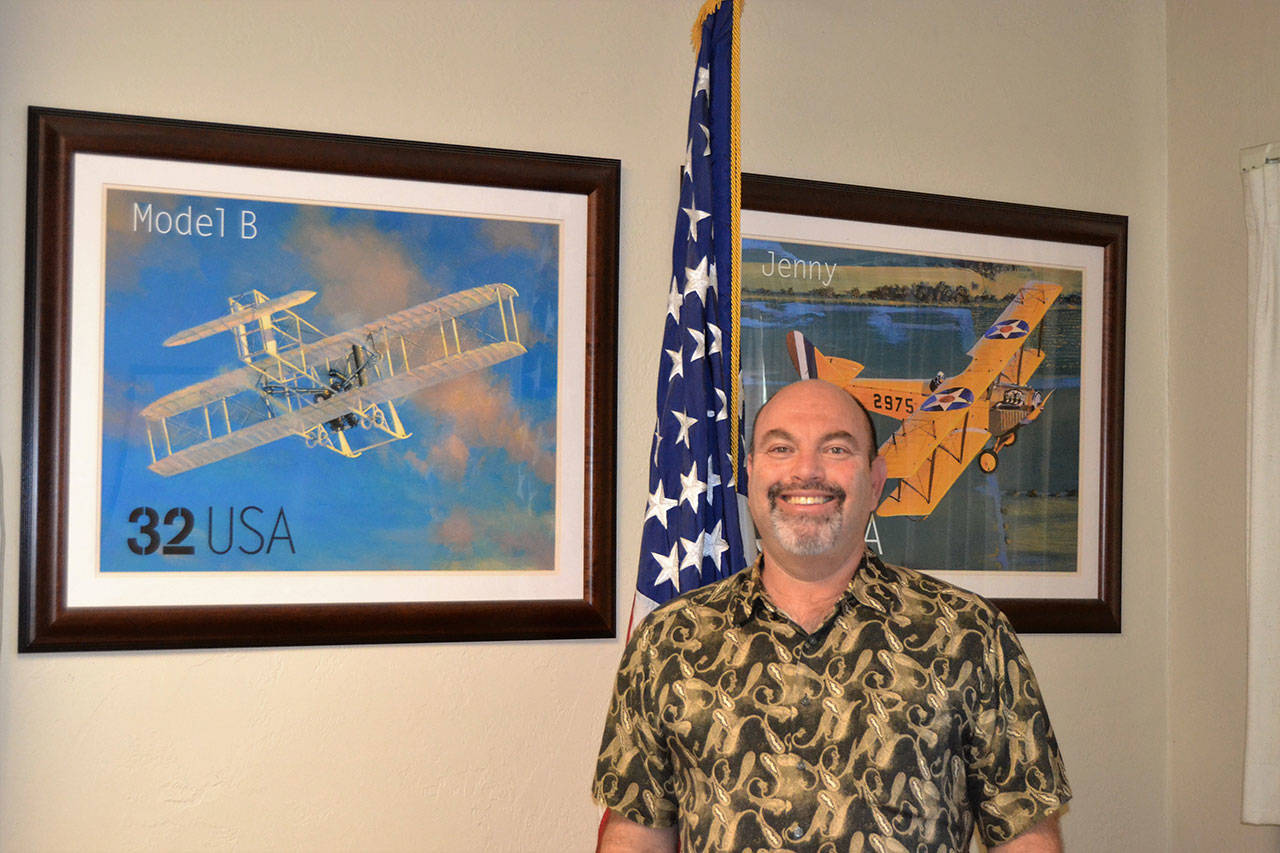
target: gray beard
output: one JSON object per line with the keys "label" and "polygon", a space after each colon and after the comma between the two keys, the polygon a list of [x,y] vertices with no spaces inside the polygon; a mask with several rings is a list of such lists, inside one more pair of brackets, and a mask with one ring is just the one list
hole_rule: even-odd
{"label": "gray beard", "polygon": [[819,483],[788,484],[785,488],[815,489],[827,492],[835,499],[831,505],[833,510],[828,517],[820,519],[796,519],[785,516],[778,506],[781,492],[785,490],[781,484],[776,484],[769,489],[770,521],[780,545],[788,552],[796,556],[815,556],[830,551],[843,527],[844,519],[840,511],[846,496],[840,487]]}

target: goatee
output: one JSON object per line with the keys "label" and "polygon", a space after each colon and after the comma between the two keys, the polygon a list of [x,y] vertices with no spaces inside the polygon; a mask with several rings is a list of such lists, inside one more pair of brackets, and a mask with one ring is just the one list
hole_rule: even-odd
{"label": "goatee", "polygon": [[[767,491],[770,510],[770,520],[780,545],[791,554],[798,556],[815,556],[831,550],[835,543],[844,524],[844,518],[841,511],[846,497],[845,491],[838,486],[821,480],[810,480],[801,482],[775,483]],[[799,518],[787,515],[779,505],[779,498],[784,491],[800,490],[825,494],[833,499],[826,505],[829,511],[825,516]]]}

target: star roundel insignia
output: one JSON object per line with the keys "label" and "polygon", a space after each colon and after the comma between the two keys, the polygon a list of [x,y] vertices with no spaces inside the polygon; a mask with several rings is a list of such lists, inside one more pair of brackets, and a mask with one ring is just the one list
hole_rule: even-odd
{"label": "star roundel insignia", "polygon": [[972,405],[974,399],[973,392],[967,388],[961,386],[957,386],[937,391],[931,395],[921,406],[921,411],[947,411],[966,408]]}
{"label": "star roundel insignia", "polygon": [[1013,319],[994,324],[983,337],[990,339],[1014,339],[1026,336],[1030,331],[1030,327],[1026,321],[1019,319]]}

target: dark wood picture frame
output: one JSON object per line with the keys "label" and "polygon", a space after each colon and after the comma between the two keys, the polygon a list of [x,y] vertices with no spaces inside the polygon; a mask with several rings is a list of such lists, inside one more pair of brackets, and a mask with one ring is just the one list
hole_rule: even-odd
{"label": "dark wood picture frame", "polygon": [[744,173],[742,183],[743,210],[758,211],[982,235],[1029,239],[1101,248],[1103,255],[1101,354],[1101,440],[1098,475],[1100,482],[1098,513],[1097,595],[1087,598],[998,597],[993,599],[1021,633],[1079,632],[1084,633],[1113,633],[1121,630],[1121,530],[1122,516],[1124,329],[1128,218],[1123,216]]}
{"label": "dark wood picture frame", "polygon": [[[20,652],[611,637],[615,635],[615,401],[620,163],[614,160],[30,107],[29,123],[20,562]],[[67,607],[68,524],[67,519],[70,380],[72,200],[76,155],[84,153],[452,184],[580,194],[586,201],[585,328],[569,330],[585,337],[582,541],[563,545],[584,552],[581,597],[510,601],[412,601],[355,603]]]}

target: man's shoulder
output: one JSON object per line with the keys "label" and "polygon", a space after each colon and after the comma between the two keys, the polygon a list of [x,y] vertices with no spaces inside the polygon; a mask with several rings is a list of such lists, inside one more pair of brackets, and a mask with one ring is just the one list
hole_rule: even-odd
{"label": "man's shoulder", "polygon": [[976,622],[990,627],[1005,620],[996,606],[981,595],[919,570],[875,560],[870,585],[873,592],[879,584],[890,600],[896,599],[900,607],[900,612],[917,614],[923,617],[934,618],[939,615],[961,622]]}
{"label": "man's shoulder", "polygon": [[748,566],[733,575],[686,592],[660,605],[645,618],[642,626],[652,631],[673,623],[705,620],[708,616],[727,615],[740,595],[744,594],[751,582],[752,567]]}

